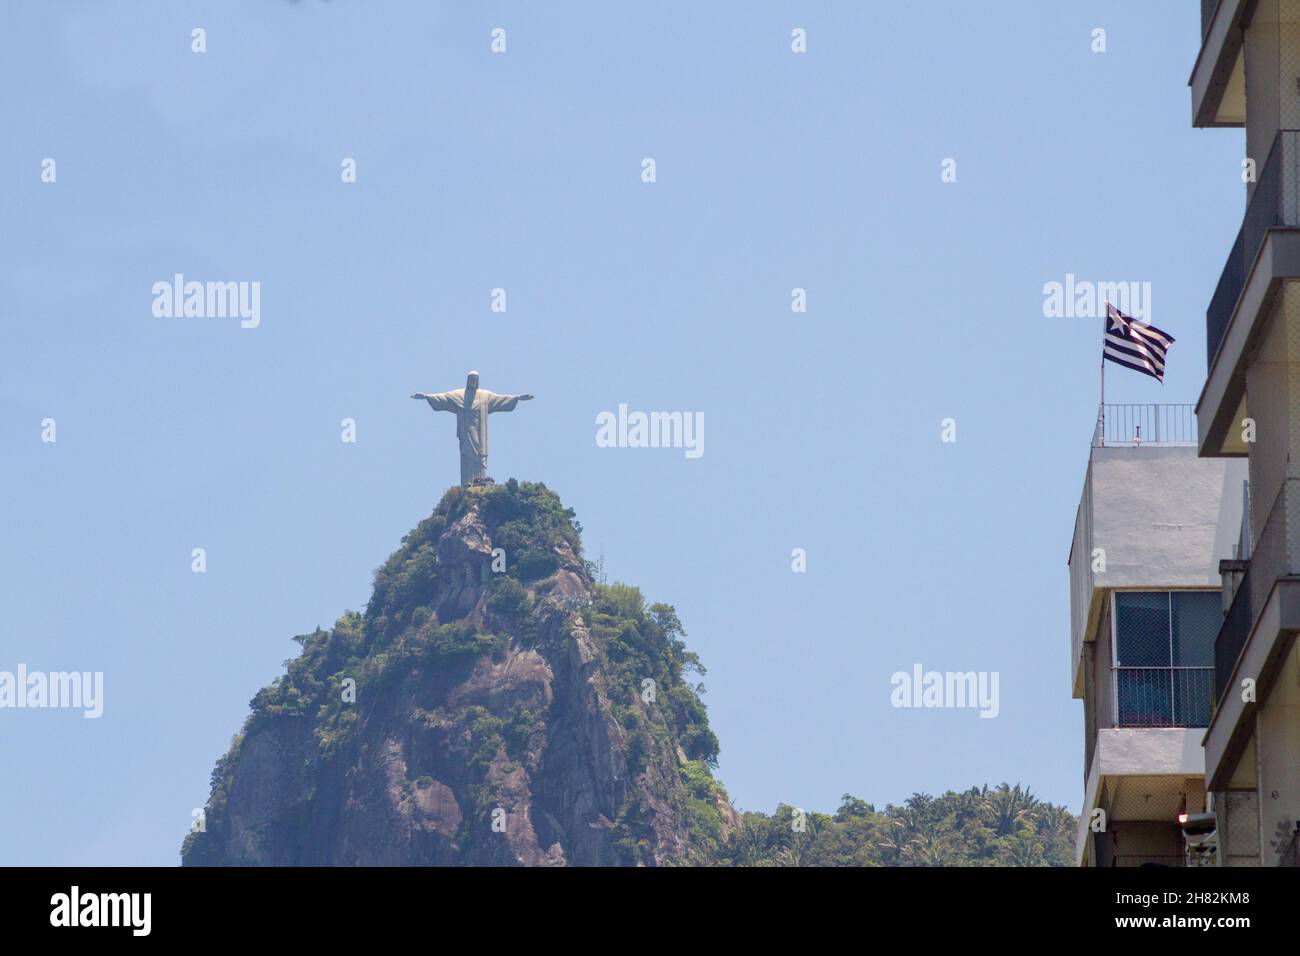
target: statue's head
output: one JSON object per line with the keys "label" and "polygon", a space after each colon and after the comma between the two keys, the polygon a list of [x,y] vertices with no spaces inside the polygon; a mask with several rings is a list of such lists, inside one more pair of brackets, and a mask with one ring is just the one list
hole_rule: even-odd
{"label": "statue's head", "polygon": [[478,390],[479,384],[479,372],[471,370],[468,374],[467,379],[466,389],[470,391]]}

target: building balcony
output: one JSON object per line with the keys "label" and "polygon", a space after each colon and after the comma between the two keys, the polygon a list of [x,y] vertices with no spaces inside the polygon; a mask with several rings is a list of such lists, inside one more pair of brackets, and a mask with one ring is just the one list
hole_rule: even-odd
{"label": "building balcony", "polygon": [[[1213,790],[1228,789],[1232,774],[1254,735],[1257,707],[1267,699],[1282,670],[1282,664],[1300,627],[1300,479],[1284,480],[1255,538],[1248,566],[1215,641],[1215,676],[1217,707],[1205,736],[1207,785]],[[1242,684],[1247,678],[1255,682],[1253,695],[1243,701]]]}
{"label": "building balcony", "polygon": [[[1085,795],[1076,835],[1076,864],[1092,866],[1141,865],[1138,861],[1165,858],[1166,865],[1181,865],[1182,835],[1175,822],[1180,812],[1199,812],[1205,801],[1203,778],[1205,767],[1198,728],[1124,728],[1116,727],[1099,730],[1085,785]],[[1106,831],[1101,835],[1091,833],[1092,811],[1101,807],[1106,813]],[[1103,835],[1106,843],[1096,842]],[[1117,838],[1119,849],[1112,847]]]}
{"label": "building balcony", "polygon": [[1196,408],[1200,454],[1211,457],[1244,457],[1248,451],[1241,434],[1241,420],[1246,417],[1246,358],[1251,347],[1258,344],[1284,279],[1300,279],[1300,130],[1279,130],[1258,173],[1241,227],[1206,312],[1208,378]]}
{"label": "building balcony", "polygon": [[[1079,501],[1069,558],[1071,625],[1071,687],[1075,698],[1085,696],[1085,646],[1095,641],[1113,592],[1128,589],[1220,589],[1217,559],[1224,548],[1215,548],[1219,539],[1235,538],[1240,522],[1240,480],[1235,473],[1245,464],[1198,457],[1192,442],[1193,421],[1188,406],[1107,406],[1104,410],[1104,424],[1097,422]],[[1135,494],[1135,489],[1160,489],[1159,495]]]}
{"label": "building balcony", "polygon": [[1286,163],[1295,164],[1300,131],[1284,130],[1278,132],[1262,165],[1258,166],[1255,186],[1249,200],[1243,222],[1229,255],[1207,312],[1207,370],[1213,368],[1216,353],[1221,345],[1248,276],[1268,230],[1277,226],[1292,226],[1300,224],[1300,211],[1296,210],[1294,200],[1286,205],[1282,202],[1283,170]]}
{"label": "building balcony", "polygon": [[1201,0],[1202,44],[1189,81],[1192,95],[1193,127],[1228,127],[1245,125],[1244,29],[1249,16],[1250,0]]}

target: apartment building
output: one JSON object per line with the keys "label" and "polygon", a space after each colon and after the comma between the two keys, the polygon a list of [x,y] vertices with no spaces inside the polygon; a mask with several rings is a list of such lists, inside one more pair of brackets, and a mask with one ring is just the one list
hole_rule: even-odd
{"label": "apartment building", "polygon": [[1084,701],[1085,733],[1083,758],[1085,793],[1076,845],[1077,863],[1087,866],[1183,866],[1187,855],[1178,816],[1207,811],[1202,741],[1214,707],[1215,643],[1224,619],[1220,558],[1231,559],[1239,548],[1243,509],[1244,464],[1198,456],[1192,406],[1106,406],[1094,436],[1077,513],[1069,562],[1071,589],[1071,675],[1073,696]]}
{"label": "apartment building", "polygon": [[1197,406],[1198,452],[1203,460],[1245,459],[1249,474],[1248,524],[1239,563],[1224,565],[1224,590],[1233,597],[1215,643],[1216,708],[1204,736],[1205,780],[1217,818],[1221,862],[1227,865],[1296,865],[1300,801],[1300,665],[1294,636],[1300,629],[1300,0],[1202,0],[1202,43],[1191,78],[1193,126],[1244,128],[1247,180],[1243,221],[1207,310],[1208,377]]}

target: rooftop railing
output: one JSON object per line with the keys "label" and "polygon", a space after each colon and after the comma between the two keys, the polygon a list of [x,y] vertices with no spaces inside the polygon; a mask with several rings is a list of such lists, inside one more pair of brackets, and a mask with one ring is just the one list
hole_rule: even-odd
{"label": "rooftop railing", "polygon": [[1190,404],[1106,404],[1100,408],[1093,442],[1094,446],[1135,446],[1146,445],[1169,446],[1193,446],[1197,444],[1197,433],[1194,406]]}
{"label": "rooftop railing", "polygon": [[1284,169],[1288,163],[1294,165],[1300,154],[1300,130],[1280,130],[1276,135],[1263,164],[1257,170],[1257,178],[1247,206],[1242,226],[1230,252],[1207,312],[1207,368],[1211,366],[1224,337],[1251,268],[1269,229],[1279,226],[1300,226],[1300,215],[1294,194],[1287,203],[1283,186]]}

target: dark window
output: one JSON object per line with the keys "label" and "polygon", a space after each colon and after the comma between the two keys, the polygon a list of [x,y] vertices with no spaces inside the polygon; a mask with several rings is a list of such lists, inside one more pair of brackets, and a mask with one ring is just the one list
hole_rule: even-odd
{"label": "dark window", "polygon": [[1116,667],[1168,667],[1170,663],[1170,605],[1168,592],[1118,592],[1116,596]]}
{"label": "dark window", "polygon": [[1177,666],[1199,667],[1214,665],[1214,645],[1223,620],[1222,593],[1212,592],[1172,592],[1172,665]]}
{"label": "dark window", "polygon": [[1114,674],[1117,725],[1139,727],[1199,727],[1208,725],[1212,699],[1214,644],[1223,617],[1219,591],[1180,591],[1172,592],[1116,592],[1115,613]]}

